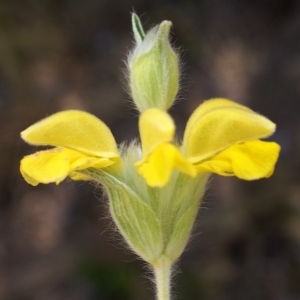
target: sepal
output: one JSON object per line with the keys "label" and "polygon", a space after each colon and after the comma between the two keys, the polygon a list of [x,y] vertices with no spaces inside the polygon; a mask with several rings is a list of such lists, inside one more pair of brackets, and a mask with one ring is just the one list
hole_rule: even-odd
{"label": "sepal", "polygon": [[198,210],[210,173],[200,173],[194,178],[177,171],[174,171],[168,184],[161,188],[153,188],[149,187],[143,177],[139,175],[134,165],[135,161],[141,159],[141,150],[135,144],[131,144],[122,156],[124,163],[122,171],[113,175],[102,170],[92,169],[83,170],[82,172],[94,180],[103,185],[108,195],[111,215],[121,233],[133,251],[146,261],[152,265],[162,257],[166,256],[172,261],[177,260],[183,251],[190,237],[192,229]]}

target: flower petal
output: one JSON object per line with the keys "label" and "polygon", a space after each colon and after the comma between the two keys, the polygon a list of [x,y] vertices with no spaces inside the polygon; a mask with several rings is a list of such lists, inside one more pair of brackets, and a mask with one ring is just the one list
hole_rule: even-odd
{"label": "flower petal", "polygon": [[36,145],[50,145],[73,149],[91,156],[112,158],[119,157],[116,143],[112,134],[108,127],[104,123],[94,116],[88,113],[81,111],[71,110],[57,113],[31,126],[21,133],[21,137],[28,143]]}
{"label": "flower petal", "polygon": [[243,106],[226,99],[213,99],[207,101],[196,109],[188,121],[184,136],[183,144],[186,156],[192,163],[197,163],[211,157],[226,148],[236,143],[266,137],[272,134],[275,130],[275,124],[266,118]]}
{"label": "flower petal", "polygon": [[92,167],[99,168],[104,168],[114,163],[114,161],[106,158],[99,158],[89,157],[77,151],[63,148],[54,148],[52,149],[38,152],[34,154],[24,157],[21,162],[20,170],[25,180],[30,184],[35,186],[41,183],[49,183],[54,182],[57,184],[64,180],[70,173],[74,171]]}
{"label": "flower petal", "polygon": [[106,158],[97,158],[85,156],[74,161],[70,166],[71,170],[81,170],[89,168],[103,168],[113,164],[114,162],[113,160]]}
{"label": "flower petal", "polygon": [[173,145],[169,143],[163,143],[158,146],[152,151],[150,155],[140,162],[136,163],[136,167],[138,168],[138,172],[146,179],[148,185],[152,187],[162,187],[166,185],[170,179],[171,173],[175,168],[184,173],[194,178],[197,174],[195,167],[187,160],[183,157],[179,150]]}
{"label": "flower petal", "polygon": [[74,171],[75,172],[71,172],[69,175],[70,178],[75,181],[88,181],[93,179],[87,175],[80,172]]}
{"label": "flower petal", "polygon": [[196,109],[190,117],[188,121],[187,127],[185,131],[187,135],[188,134],[189,129],[193,128],[196,122],[204,115],[210,111],[214,109],[226,108],[238,108],[243,109],[247,111],[251,111],[250,109],[245,106],[242,105],[227,99],[221,98],[216,98],[205,101],[200,105]]}
{"label": "flower petal", "polygon": [[169,114],[164,111],[157,108],[151,108],[144,111],[141,115],[139,122],[139,129],[141,137],[143,155],[145,156],[149,154],[154,148],[162,143],[168,142],[172,141],[174,136],[175,130],[175,126],[173,120],[169,115]]}
{"label": "flower petal", "polygon": [[253,180],[266,177],[267,178],[273,174],[274,168],[279,155],[280,147],[277,143],[271,142],[267,142],[255,140],[245,142],[232,145],[210,159],[195,166],[198,172],[212,172],[224,176],[236,176],[239,178],[247,180]]}

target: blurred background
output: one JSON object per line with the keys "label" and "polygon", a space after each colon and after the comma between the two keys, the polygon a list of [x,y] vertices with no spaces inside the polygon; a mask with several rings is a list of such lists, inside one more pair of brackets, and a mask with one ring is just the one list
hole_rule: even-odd
{"label": "blurred background", "polygon": [[137,300],[154,298],[153,290],[145,272],[145,264],[123,247],[121,237],[115,232],[108,214],[107,204],[100,188],[91,183],[66,181],[58,186],[51,185],[28,186],[19,173],[19,161],[23,156],[35,152],[35,148],[24,143],[18,134],[33,123],[53,113],[67,109],[81,109],[95,114],[110,127],[118,143],[138,137],[137,115],[129,104],[130,98],[126,91],[125,64],[126,56],[133,45],[130,12],[134,11],[139,14],[146,29],[166,19],[174,22],[171,39],[181,53],[183,74],[180,102],[170,111],[177,124],[178,136],[181,137],[188,117],[203,100],[215,97],[226,97],[249,106],[254,110],[268,117],[278,125],[278,130],[271,139],[281,144],[282,150],[275,174],[269,179],[247,182],[232,178],[214,176],[200,210],[193,238],[178,264],[178,272],[174,285],[176,299],[229,300],[289,300],[300,299],[300,52],[300,0],[154,0],[150,1],[142,0],[0,0],[0,300]]}

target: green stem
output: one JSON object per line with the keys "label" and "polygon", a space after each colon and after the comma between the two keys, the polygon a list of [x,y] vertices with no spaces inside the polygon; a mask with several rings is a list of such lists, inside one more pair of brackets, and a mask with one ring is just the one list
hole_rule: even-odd
{"label": "green stem", "polygon": [[161,256],[153,265],[155,280],[157,291],[157,300],[170,300],[171,275],[171,268],[172,264],[171,260],[167,257],[165,256]]}

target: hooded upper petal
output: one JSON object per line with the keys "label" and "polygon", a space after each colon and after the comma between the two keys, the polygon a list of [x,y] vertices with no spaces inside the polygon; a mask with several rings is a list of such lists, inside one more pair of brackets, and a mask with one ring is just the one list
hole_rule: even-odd
{"label": "hooded upper petal", "polygon": [[143,155],[145,156],[149,154],[155,147],[163,143],[172,141],[174,137],[175,131],[175,125],[172,118],[170,117],[168,113],[164,111],[157,108],[150,108],[143,112],[140,117],[139,122],[139,129],[141,138]]}
{"label": "hooded upper petal", "polygon": [[175,130],[175,126],[173,120],[166,111],[155,108],[151,108],[142,113],[139,122],[139,127],[142,145],[143,159],[135,164],[138,170],[138,171],[145,179],[150,187],[161,187],[167,184],[174,169],[176,169],[193,177],[195,177],[197,173],[195,168],[188,160],[184,158],[179,149],[174,145],[170,143],[173,141]]}
{"label": "hooded upper petal", "polygon": [[57,113],[36,123],[25,130],[21,133],[21,137],[28,143],[36,145],[49,145],[67,148],[79,151],[90,156],[98,157],[115,158],[119,157],[117,146],[113,136],[109,128],[104,123],[94,116],[86,112],[74,110],[70,110]]}
{"label": "hooded upper petal", "polygon": [[188,121],[183,140],[183,145],[186,156],[192,163],[197,163],[207,159],[215,155],[224,149],[232,145],[240,142],[262,138],[269,136],[275,131],[275,124],[266,118],[241,105],[226,99],[213,99],[205,102],[196,109]]}

